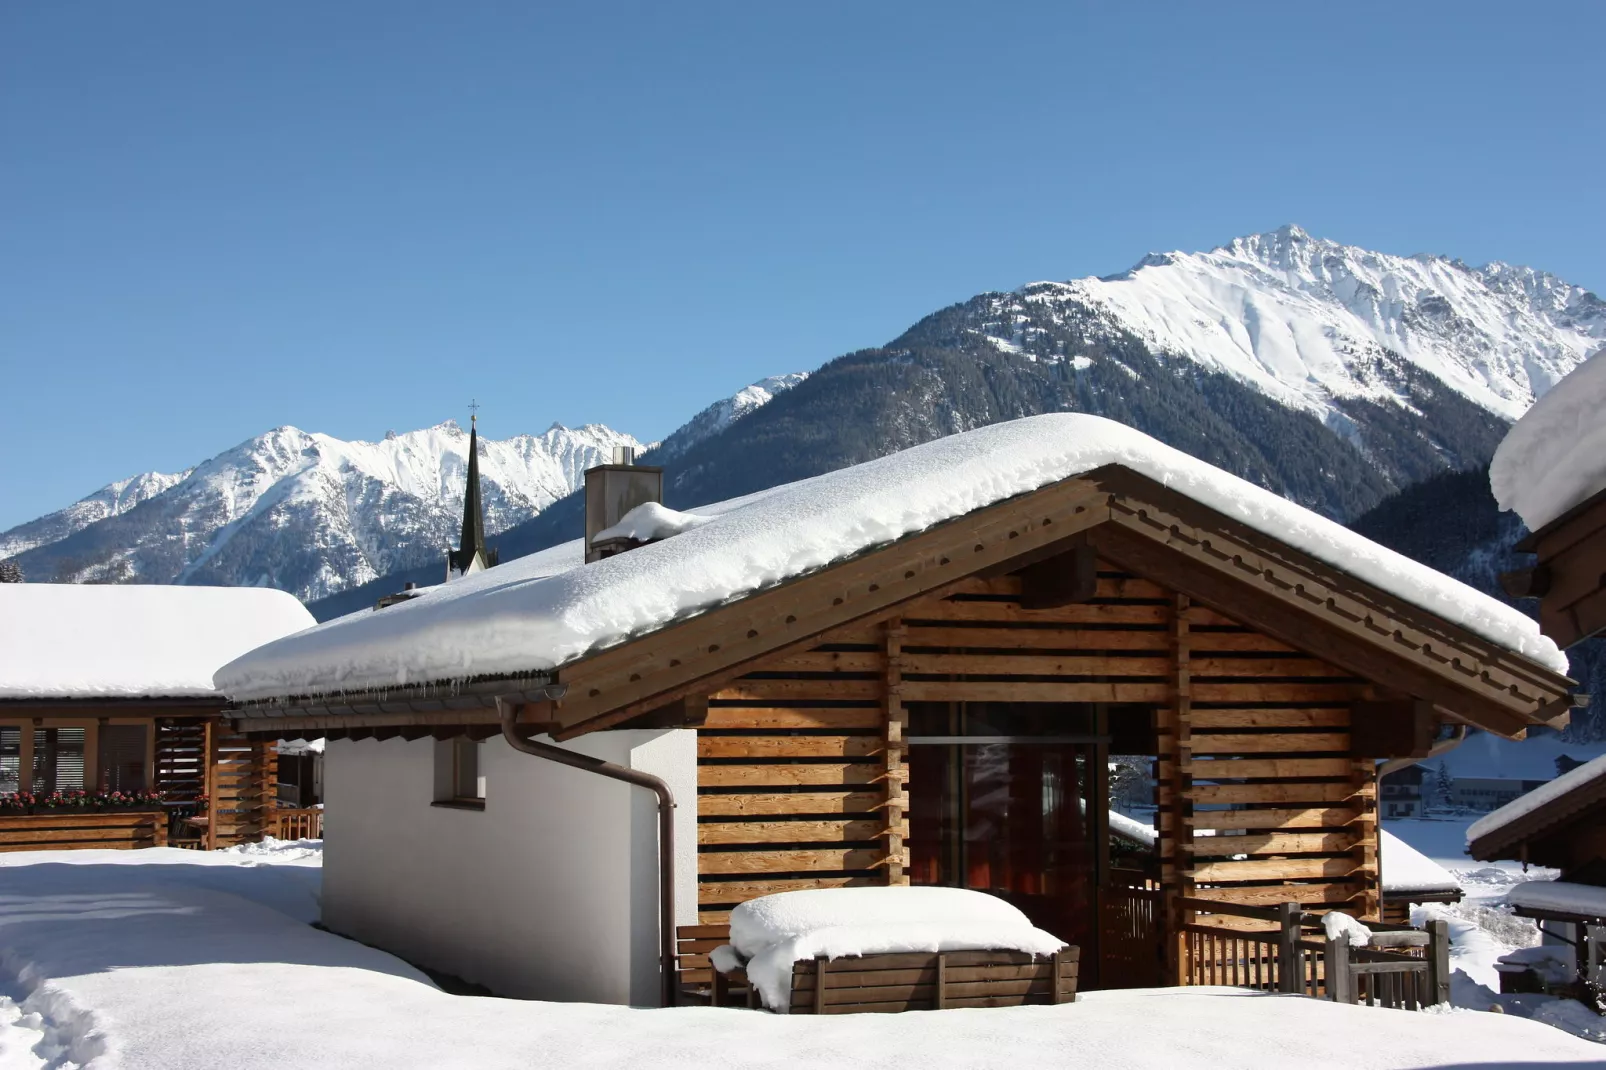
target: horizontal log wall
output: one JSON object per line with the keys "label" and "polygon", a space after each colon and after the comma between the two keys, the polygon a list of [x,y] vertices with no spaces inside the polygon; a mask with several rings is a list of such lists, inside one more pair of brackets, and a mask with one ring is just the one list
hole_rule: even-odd
{"label": "horizontal log wall", "polygon": [[763,669],[710,696],[707,718],[698,738],[699,920],[705,925],[725,922],[732,907],[747,899],[778,891],[886,883],[888,876],[888,838],[902,817],[889,818],[888,801],[901,793],[902,752],[889,752],[885,736],[887,655],[883,625],[832,637],[839,641],[773,659]]}
{"label": "horizontal log wall", "polygon": [[1161,833],[1171,847],[1182,894],[1254,906],[1296,901],[1310,909],[1341,908],[1364,917],[1377,918],[1376,805],[1372,761],[1350,757],[1349,707],[1368,693],[1366,683],[1205,607],[1190,604],[1181,610],[1185,745],[1168,746],[1161,787]]}
{"label": "horizontal log wall", "polygon": [[[1256,903],[1293,899],[1316,907],[1338,905],[1369,915],[1375,912],[1375,808],[1369,763],[1348,756],[1348,705],[1365,692],[1363,683],[1203,606],[1182,606],[1172,591],[1101,561],[1095,599],[1051,609],[1024,609],[1018,576],[972,580],[948,597],[907,604],[900,619],[839,636],[812,650],[780,656],[712,696],[699,743],[699,898],[703,923],[723,922],[734,905],[753,896],[797,888],[849,886],[903,880],[905,818],[902,704],[920,701],[1040,701],[1130,704],[1153,707],[1160,730],[1160,824],[1168,890]],[[1188,835],[1195,827],[1221,836]]]}

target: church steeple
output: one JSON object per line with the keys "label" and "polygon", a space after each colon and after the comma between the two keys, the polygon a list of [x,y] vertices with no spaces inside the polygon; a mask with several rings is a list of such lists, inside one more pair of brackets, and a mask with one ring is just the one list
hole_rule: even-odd
{"label": "church steeple", "polygon": [[[477,412],[472,412],[463,518],[459,546],[456,551],[448,551],[448,580],[471,574],[497,564],[499,555],[486,547],[483,526],[483,507],[480,483],[477,442]],[[477,410],[478,404],[473,403],[470,410]]]}

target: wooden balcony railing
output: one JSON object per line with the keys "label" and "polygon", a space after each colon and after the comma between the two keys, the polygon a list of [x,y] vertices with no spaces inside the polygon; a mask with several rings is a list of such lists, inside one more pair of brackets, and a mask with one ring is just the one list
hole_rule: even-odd
{"label": "wooden balcony railing", "polygon": [[281,808],[269,811],[265,821],[267,835],[284,840],[323,839],[323,810],[319,808]]}
{"label": "wooden balcony railing", "polygon": [[1356,948],[1341,940],[1327,940],[1319,916],[1291,902],[1274,907],[1256,907],[1197,898],[1182,898],[1177,903],[1188,919],[1180,927],[1181,980],[1184,985],[1226,985],[1267,991],[1325,997],[1339,1002],[1362,1003],[1411,1010],[1449,1001],[1448,927],[1442,921],[1432,922],[1424,931],[1396,925],[1367,924],[1374,934],[1373,944]]}

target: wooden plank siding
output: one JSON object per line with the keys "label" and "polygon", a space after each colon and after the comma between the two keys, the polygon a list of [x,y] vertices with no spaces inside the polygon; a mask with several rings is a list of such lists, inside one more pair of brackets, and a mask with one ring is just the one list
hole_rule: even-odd
{"label": "wooden plank siding", "polygon": [[1018,576],[973,577],[944,596],[905,603],[896,617],[807,650],[791,650],[708,696],[709,710],[699,736],[699,921],[718,925],[744,899],[779,890],[904,882],[907,799],[906,701],[1034,701],[1118,703],[1149,707],[1156,732],[1161,876],[1167,896],[1218,896],[1238,902],[1271,903],[1291,900],[1376,917],[1376,814],[1370,762],[1349,755],[1349,704],[1370,693],[1365,682],[1162,586],[1101,560],[1094,600],[1048,609],[1023,609]]}

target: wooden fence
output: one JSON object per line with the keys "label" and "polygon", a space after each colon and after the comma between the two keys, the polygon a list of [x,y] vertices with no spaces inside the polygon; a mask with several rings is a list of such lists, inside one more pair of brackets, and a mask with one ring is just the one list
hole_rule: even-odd
{"label": "wooden fence", "polygon": [[1431,922],[1426,930],[1371,923],[1375,943],[1355,948],[1343,940],[1325,940],[1319,916],[1291,902],[1270,908],[1184,897],[1177,905],[1193,917],[1179,927],[1184,985],[1225,985],[1266,991],[1326,997],[1335,1001],[1413,1010],[1449,1001],[1448,929],[1444,921]]}
{"label": "wooden fence", "polygon": [[97,813],[72,812],[51,814],[0,816],[0,852],[81,848],[126,849],[162,846],[167,842],[168,817],[164,811],[110,811]]}
{"label": "wooden fence", "polygon": [[323,839],[323,810],[319,808],[281,808],[269,811],[265,822],[267,835],[283,840]]}

